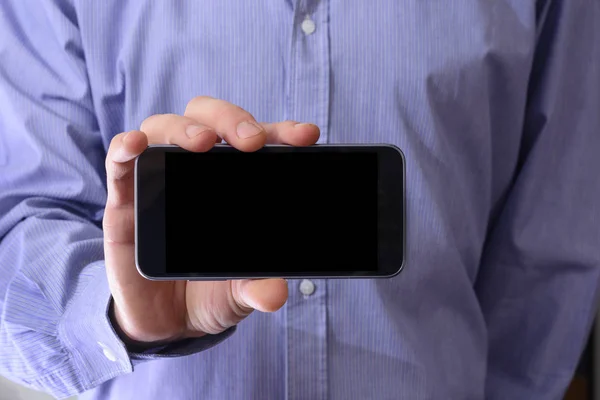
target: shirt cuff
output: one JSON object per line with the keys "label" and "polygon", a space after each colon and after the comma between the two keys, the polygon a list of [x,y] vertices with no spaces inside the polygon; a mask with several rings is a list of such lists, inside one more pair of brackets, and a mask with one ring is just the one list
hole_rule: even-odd
{"label": "shirt cuff", "polygon": [[230,336],[235,331],[236,327],[232,327],[221,333],[216,335],[207,335],[197,338],[191,338],[173,342],[152,346],[141,344],[126,340],[125,334],[115,321],[114,312],[114,302],[111,297],[108,310],[108,318],[114,330],[123,343],[128,352],[133,366],[146,360],[185,356],[210,348],[221,342]]}
{"label": "shirt cuff", "polygon": [[103,262],[97,262],[89,266],[84,273],[92,275],[88,280],[89,284],[75,294],[68,306],[58,327],[59,336],[72,360],[74,372],[77,376],[83,392],[117,376],[132,372],[134,366],[142,362],[155,359],[186,356],[211,348],[224,340],[233,334],[236,328],[231,328],[218,335],[206,335],[200,338],[184,340],[153,348],[140,353],[130,352],[118,335],[111,323],[109,315],[109,307],[112,299]]}

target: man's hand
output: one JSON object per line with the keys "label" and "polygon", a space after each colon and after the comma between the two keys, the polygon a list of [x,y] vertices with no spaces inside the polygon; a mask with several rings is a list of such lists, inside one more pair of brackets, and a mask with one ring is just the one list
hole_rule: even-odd
{"label": "man's hand", "polygon": [[[134,258],[134,189],[133,182],[134,160],[150,144],[174,144],[191,151],[205,152],[222,139],[232,146],[242,151],[256,151],[267,143],[281,143],[298,146],[314,145],[319,137],[319,129],[313,124],[297,124],[291,121],[261,125],[246,111],[227,102],[207,97],[197,97],[189,103],[183,115],[154,115],[145,120],[138,131],[119,134],[113,138],[107,156],[108,198],[103,222],[105,258],[109,283],[114,302],[115,319],[123,333],[133,341],[147,343],[162,342],[219,333],[238,323],[254,310],[272,312],[281,308],[287,299],[287,283],[280,279],[187,282],[183,281],[149,281],[137,273]],[[190,213],[212,212],[212,208],[202,209],[190,204]],[[226,238],[222,240],[235,247],[235,238]],[[200,250],[203,243],[197,243]]]}

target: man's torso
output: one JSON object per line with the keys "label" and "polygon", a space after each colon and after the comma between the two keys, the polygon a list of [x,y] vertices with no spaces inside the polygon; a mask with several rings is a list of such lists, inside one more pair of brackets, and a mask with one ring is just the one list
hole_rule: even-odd
{"label": "man's torso", "polygon": [[[404,150],[407,166],[407,266],[399,276],[388,280],[315,280],[316,290],[310,297],[301,294],[298,280],[290,280],[290,298],[285,308],[271,316],[256,313],[240,325],[235,335],[215,348],[192,356],[140,364],[134,374],[119,378],[83,396],[87,398],[326,399],[463,399],[482,398],[486,366],[486,328],[473,289],[488,227],[509,188],[518,161],[522,122],[535,38],[535,11],[533,2],[469,0],[330,1],[179,1],[161,2],[112,0],[101,2],[76,1],[77,16],[97,118],[105,146],[116,133],[137,128],[146,117],[158,113],[182,113],[191,97],[204,94],[226,100],[247,109],[260,121],[298,120],[316,123],[322,129],[320,143],[392,143]],[[314,32],[301,26],[307,15],[314,23]]]}

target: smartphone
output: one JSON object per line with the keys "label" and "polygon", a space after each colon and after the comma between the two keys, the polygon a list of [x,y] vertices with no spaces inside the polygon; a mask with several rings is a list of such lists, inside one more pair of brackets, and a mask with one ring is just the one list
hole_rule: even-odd
{"label": "smartphone", "polygon": [[151,280],[211,280],[278,277],[289,278],[376,278],[391,277],[401,272],[405,259],[405,159],[401,150],[392,145],[316,145],[305,147],[269,145],[255,152],[242,152],[228,145],[219,144],[208,152],[194,153],[172,145],[151,145],[137,158],[135,166],[135,224],[136,264],[140,274]]}

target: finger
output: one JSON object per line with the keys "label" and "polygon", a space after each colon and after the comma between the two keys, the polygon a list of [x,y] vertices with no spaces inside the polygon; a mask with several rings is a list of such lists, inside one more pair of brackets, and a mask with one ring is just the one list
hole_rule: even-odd
{"label": "finger", "polygon": [[209,127],[187,117],[174,114],[158,114],[150,117],[143,121],[139,129],[148,135],[149,144],[172,144],[177,145],[187,150],[198,152],[208,151],[216,142],[218,137],[215,131]]}
{"label": "finger", "polygon": [[192,337],[199,332],[214,334],[221,332],[237,324],[249,315],[255,310],[266,312],[272,312],[282,307],[287,299],[288,294],[287,283],[282,279],[264,279],[258,280],[206,281],[194,281],[188,282],[186,291],[188,336]]}
{"label": "finger", "polygon": [[133,174],[135,158],[147,148],[148,142],[147,136],[137,130],[117,135],[111,140],[106,160],[108,197],[103,218],[104,245],[106,265],[134,265],[134,212],[133,203],[134,195]]}
{"label": "finger", "polygon": [[108,196],[103,218],[104,246],[104,254],[108,278],[115,301],[121,304],[126,304],[122,300],[126,294],[120,289],[124,287],[134,288],[140,285],[143,279],[137,272],[135,267],[134,230],[134,211],[133,204],[134,194],[133,175],[135,159],[147,148],[149,138],[141,131],[132,131],[116,135],[112,140],[106,157],[107,185]]}
{"label": "finger", "polygon": [[241,108],[226,101],[202,96],[195,98],[188,103],[184,115],[200,123],[213,128],[227,143],[241,151],[255,151],[262,147],[266,141],[266,133],[263,128],[254,118],[251,114]]}
{"label": "finger", "polygon": [[267,143],[280,144],[286,144],[296,146],[308,146],[313,145],[319,140],[320,131],[317,125],[305,123],[298,123],[294,121],[284,121],[286,122],[274,123],[263,123],[262,125],[267,133]]}
{"label": "finger", "polygon": [[137,131],[132,131],[116,135],[112,140],[108,150],[106,159],[107,187],[108,196],[107,203],[107,207],[117,207],[133,203],[133,185],[132,183],[135,158],[141,154],[147,147],[148,143],[148,139],[144,133]]}
{"label": "finger", "polygon": [[286,302],[288,295],[288,287],[287,282],[283,279],[260,279],[256,280],[244,280],[232,285],[232,289],[233,297],[240,306],[264,312],[274,312],[281,308]]}

